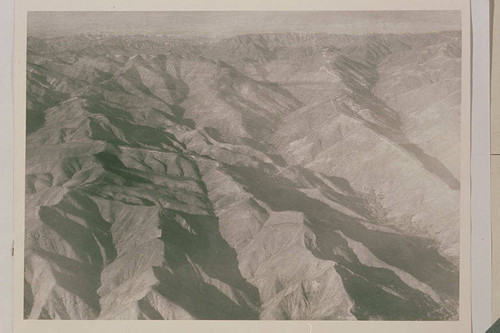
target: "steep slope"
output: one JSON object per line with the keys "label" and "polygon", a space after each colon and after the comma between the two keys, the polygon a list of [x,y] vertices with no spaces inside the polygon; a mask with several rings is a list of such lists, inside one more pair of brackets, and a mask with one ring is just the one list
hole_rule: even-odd
{"label": "steep slope", "polygon": [[[279,150],[289,164],[299,164],[324,173],[343,177],[349,180],[356,190],[365,192],[376,200],[380,199],[388,211],[382,222],[394,226],[409,233],[416,233],[439,240],[443,254],[454,260],[458,259],[458,220],[459,160],[460,60],[456,55],[458,36],[444,34],[447,40],[431,35],[427,36],[399,38],[409,43],[401,50],[383,46],[388,42],[381,38],[379,49],[385,50],[385,57],[375,58],[384,52],[368,50],[360,55],[359,48],[324,53],[325,67],[335,74],[335,88],[329,91],[317,90],[315,102],[290,115],[269,141]],[[455,53],[451,55],[440,51],[452,44]],[[371,37],[369,47],[374,44],[377,38]],[[434,70],[434,79],[420,79],[431,75]],[[418,47],[408,49],[412,43],[417,43]],[[441,68],[434,69],[432,61]],[[445,134],[443,129],[449,129]]]}
{"label": "steep slope", "polygon": [[[456,128],[437,146],[435,134],[450,118],[456,120],[459,49],[448,33],[429,35],[345,36],[322,34],[279,34],[239,36],[218,41],[199,40],[181,41],[165,37],[88,35],[28,40],[28,84],[26,188],[25,315],[26,319],[171,319],[446,320],[458,318],[458,184]],[[403,96],[422,96],[440,86],[439,94],[418,105]],[[439,63],[447,64],[445,73],[435,73]],[[444,114],[436,124],[432,116],[439,109]],[[414,75],[410,85],[405,72]],[[452,104],[453,112],[441,108]]]}

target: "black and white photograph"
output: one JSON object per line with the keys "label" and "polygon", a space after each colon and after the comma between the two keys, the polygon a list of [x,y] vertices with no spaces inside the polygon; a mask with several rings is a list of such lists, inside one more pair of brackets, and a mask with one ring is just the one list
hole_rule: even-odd
{"label": "black and white photograph", "polygon": [[17,249],[24,259],[23,318],[27,320],[187,320],[456,321],[460,319],[461,178],[462,108],[462,13],[454,10],[394,10],[386,11],[36,11],[27,12],[26,67],[24,249]]}

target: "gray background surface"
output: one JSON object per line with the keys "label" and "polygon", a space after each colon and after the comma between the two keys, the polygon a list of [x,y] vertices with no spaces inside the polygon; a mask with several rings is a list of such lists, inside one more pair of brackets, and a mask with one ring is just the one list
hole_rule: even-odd
{"label": "gray background surface", "polygon": [[14,0],[0,0],[0,114],[0,220],[2,224],[0,234],[0,332],[11,332],[12,330],[13,284],[13,262],[11,253],[13,234],[13,133],[13,98],[12,93],[13,81],[12,65],[13,45],[13,28]]}

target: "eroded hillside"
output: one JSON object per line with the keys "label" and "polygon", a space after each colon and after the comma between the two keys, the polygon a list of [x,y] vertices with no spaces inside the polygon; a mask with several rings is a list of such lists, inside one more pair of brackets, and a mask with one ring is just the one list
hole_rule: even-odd
{"label": "eroded hillside", "polygon": [[320,34],[276,34],[244,35],[219,40],[162,38],[147,36],[79,35],[46,39],[28,37],[26,188],[25,317],[32,319],[166,319],[450,320],[458,318],[459,197],[460,33],[446,32],[433,34],[355,36]]}

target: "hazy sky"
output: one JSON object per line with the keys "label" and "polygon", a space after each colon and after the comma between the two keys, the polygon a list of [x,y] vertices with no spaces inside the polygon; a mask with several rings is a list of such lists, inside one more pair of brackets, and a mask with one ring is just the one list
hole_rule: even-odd
{"label": "hazy sky", "polygon": [[250,33],[275,32],[324,32],[342,34],[386,33],[421,33],[448,30],[460,30],[460,11],[388,11],[344,12],[289,12],[266,12],[28,12],[28,34],[36,36],[53,36],[92,32],[97,33],[128,34],[140,33],[201,35],[211,37]]}

